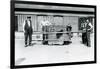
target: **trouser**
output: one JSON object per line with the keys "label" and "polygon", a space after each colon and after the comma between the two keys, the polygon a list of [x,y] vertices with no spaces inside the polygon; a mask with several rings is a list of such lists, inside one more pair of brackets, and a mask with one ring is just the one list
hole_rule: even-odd
{"label": "trouser", "polygon": [[90,32],[87,32],[87,46],[91,46],[90,37]]}
{"label": "trouser", "polygon": [[82,32],[82,42],[84,45],[87,41],[86,42],[87,38],[86,40],[87,35],[85,31],[83,34]]}
{"label": "trouser", "polygon": [[[30,46],[32,39],[32,34],[28,33],[23,34],[25,35],[25,44],[26,46],[28,41]],[[29,42],[28,40],[29,37]]]}
{"label": "trouser", "polygon": [[48,34],[43,34],[43,40],[48,39]]}
{"label": "trouser", "polygon": [[[44,33],[43,34],[43,39],[42,43],[44,44],[48,44],[48,39],[47,41],[48,37],[48,34]],[[43,32],[47,32],[47,28],[48,30],[47,26],[43,26],[42,29]]]}
{"label": "trouser", "polygon": [[71,39],[72,35],[71,37],[71,31],[68,31],[68,36],[70,41]]}
{"label": "trouser", "polygon": [[48,39],[47,41],[48,37],[48,34],[43,34],[43,44],[48,44]]}

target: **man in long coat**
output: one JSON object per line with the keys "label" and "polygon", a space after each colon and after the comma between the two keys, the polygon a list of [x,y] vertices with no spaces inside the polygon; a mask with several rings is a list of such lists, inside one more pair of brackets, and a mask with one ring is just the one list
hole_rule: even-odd
{"label": "man in long coat", "polygon": [[[25,35],[25,47],[27,47],[28,45],[30,46],[31,45],[31,41],[32,41],[32,33],[33,33],[33,29],[32,29],[32,21],[31,21],[31,17],[27,17],[27,20],[25,20],[24,24],[23,24],[23,31],[24,31],[24,35]],[[28,38],[29,38],[29,41],[28,41]],[[29,42],[29,43],[28,43]]]}

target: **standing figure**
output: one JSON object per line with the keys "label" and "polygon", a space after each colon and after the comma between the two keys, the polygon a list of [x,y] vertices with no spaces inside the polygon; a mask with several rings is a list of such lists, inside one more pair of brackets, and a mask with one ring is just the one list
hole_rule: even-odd
{"label": "standing figure", "polygon": [[45,18],[42,22],[41,20],[41,24],[43,33],[43,39],[42,44],[48,44],[48,34],[49,30],[48,27],[50,23],[49,24],[49,20],[48,22]]}
{"label": "standing figure", "polygon": [[92,24],[88,21],[90,20],[87,20],[86,31],[86,39],[87,43],[86,43],[88,47],[91,47],[91,43],[90,36],[92,28]]}
{"label": "standing figure", "polygon": [[[32,21],[31,21],[31,17],[28,16],[23,25],[24,36],[25,35],[25,47],[27,47],[28,45],[31,45],[31,41],[32,41],[32,33],[33,33],[33,29],[32,29]],[[29,37],[29,40],[28,40]],[[29,42],[29,43],[28,42]],[[28,43],[28,44],[27,43]]]}
{"label": "standing figure", "polygon": [[85,44],[86,44],[87,40],[86,42],[86,24],[88,23],[85,22],[83,23],[82,24],[82,43]]}
{"label": "standing figure", "polygon": [[69,23],[66,28],[66,30],[68,33],[69,38],[71,41],[72,34],[71,36],[72,27]]}
{"label": "standing figure", "polygon": [[71,42],[72,34],[71,36],[72,27],[69,23],[66,27],[66,30],[67,34],[66,35],[64,34],[66,38],[65,40],[64,38],[64,42],[63,45],[67,45],[73,42]]}

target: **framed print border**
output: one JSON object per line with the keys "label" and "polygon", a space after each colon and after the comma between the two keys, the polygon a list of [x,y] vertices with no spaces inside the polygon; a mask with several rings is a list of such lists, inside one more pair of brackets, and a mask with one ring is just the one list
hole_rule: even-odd
{"label": "framed print border", "polygon": [[[22,68],[38,67],[56,66],[67,65],[72,65],[85,64],[89,64],[96,63],[97,62],[97,58],[96,55],[97,57],[96,52],[97,54],[96,50],[97,51],[96,47],[97,49],[97,45],[96,41],[97,43],[96,38],[97,38],[96,35],[97,31],[96,33],[97,20],[96,16],[97,18],[96,14],[97,16],[96,11],[96,7],[95,5],[88,5],[74,4],[70,4],[56,3],[42,2],[27,1],[15,1],[11,0],[10,3],[10,8],[11,6],[10,11],[10,22],[11,20],[10,25],[10,62],[11,60],[10,65],[11,69]],[[54,63],[46,64],[42,64],[28,65],[17,65],[16,67],[15,62],[15,39],[14,41],[15,37],[15,34],[14,36],[15,32],[14,33],[15,29],[15,22],[14,24],[15,19],[14,15],[15,15],[14,11],[21,11],[21,9],[23,9],[24,11],[28,11],[26,10],[31,11],[38,11],[45,12],[43,11],[50,12],[64,13],[68,13],[83,14],[94,14],[95,16],[93,17],[95,17],[94,32],[94,38],[95,36],[94,41],[94,61],[90,61],[76,62],[61,63]],[[94,8],[95,10],[94,12],[89,12],[83,11],[79,12],[81,11],[72,11],[58,10],[53,10],[47,9],[49,10],[41,9],[33,9],[35,8],[31,9],[28,9],[24,8],[26,9],[22,8],[20,9],[16,8],[15,7],[15,3],[16,3],[20,4],[18,3],[25,4],[29,4],[44,5],[49,5],[53,6],[51,5],[56,6],[62,6],[77,7],[81,7],[90,8]]]}

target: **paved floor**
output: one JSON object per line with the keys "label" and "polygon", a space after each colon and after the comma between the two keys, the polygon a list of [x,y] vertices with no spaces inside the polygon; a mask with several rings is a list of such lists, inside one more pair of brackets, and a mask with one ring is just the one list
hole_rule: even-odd
{"label": "paved floor", "polygon": [[41,42],[32,41],[34,42],[32,42],[34,45],[28,47],[24,47],[24,39],[15,39],[15,64],[18,65],[25,65],[36,64],[55,63],[70,62],[75,62],[86,61],[90,61],[94,60],[94,45],[93,36],[91,36],[91,47],[88,47],[82,44],[81,42],[81,38],[76,36],[77,37],[73,37],[72,39],[72,43],[68,45],[57,45],[59,46],[55,45],[41,45]]}

